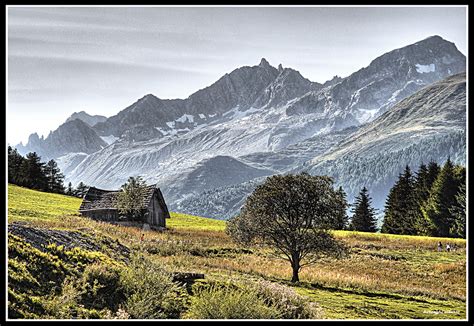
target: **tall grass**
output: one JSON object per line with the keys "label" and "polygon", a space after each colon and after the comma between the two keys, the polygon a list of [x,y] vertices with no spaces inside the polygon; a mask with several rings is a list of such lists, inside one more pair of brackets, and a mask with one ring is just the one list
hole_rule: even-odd
{"label": "tall grass", "polygon": [[[301,284],[296,289],[312,300],[318,302],[318,296],[332,304],[323,307],[337,316],[344,316],[343,312],[352,309],[350,316],[371,316],[386,305],[397,307],[397,299],[389,299],[398,295],[408,302],[399,313],[394,310],[385,315],[400,318],[419,315],[425,318],[435,318],[441,316],[424,314],[419,311],[435,309],[441,300],[456,307],[458,314],[446,315],[447,319],[464,314],[461,308],[466,299],[466,241],[461,239],[407,236],[344,231],[334,231],[335,237],[344,242],[351,250],[351,255],[341,260],[322,260],[315,265],[302,269],[300,274]],[[276,284],[282,284],[292,277],[289,263],[272,257],[267,249],[257,248],[239,248],[224,232],[225,222],[171,212],[171,218],[167,220],[168,229],[163,232],[143,231],[139,228],[116,225],[80,217],[77,211],[80,204],[80,199],[35,191],[9,185],[8,222],[21,221],[41,227],[81,231],[95,237],[107,236],[128,246],[134,252],[147,252],[151,262],[172,271],[204,273],[206,277],[217,276],[224,278],[239,276],[244,278],[259,277]],[[16,271],[19,280],[28,280],[25,262],[17,259],[11,261],[12,271]],[[455,244],[457,250],[453,252],[437,252],[437,242]],[[337,297],[346,295],[357,303],[351,308]],[[364,298],[369,298],[375,307],[370,311],[363,305]],[[126,310],[109,313],[113,318],[129,314]],[[409,301],[411,297],[422,297],[427,302]],[[20,298],[21,294],[15,293],[16,298]],[[141,240],[142,232],[146,236]],[[31,299],[28,304],[34,306]]]}

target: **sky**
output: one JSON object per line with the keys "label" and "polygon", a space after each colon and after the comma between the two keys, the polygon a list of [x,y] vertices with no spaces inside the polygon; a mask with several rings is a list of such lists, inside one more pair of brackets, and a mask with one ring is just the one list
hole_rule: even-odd
{"label": "sky", "polygon": [[435,34],[453,43],[467,56],[467,34],[466,7],[258,7],[49,7],[7,6],[7,143],[15,145],[21,141],[25,144],[30,134],[35,132],[45,137],[59,126],[74,112],[85,111],[90,114],[113,116],[145,95],[150,93],[162,99],[185,98],[198,90],[210,85],[224,75],[239,67],[257,65],[263,57],[273,66],[291,67],[312,81],[323,83],[336,75],[344,77],[370,64],[373,59],[387,52],[416,42]]}

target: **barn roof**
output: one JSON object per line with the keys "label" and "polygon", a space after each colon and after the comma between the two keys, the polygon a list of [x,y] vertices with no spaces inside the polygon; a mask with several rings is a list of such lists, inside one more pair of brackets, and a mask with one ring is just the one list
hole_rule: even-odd
{"label": "barn roof", "polygon": [[[83,199],[79,211],[102,210],[116,210],[117,208],[118,195],[122,190],[105,190],[93,187],[90,187]],[[145,192],[141,199],[142,208],[145,209],[147,208],[153,196],[155,189],[158,193],[158,199],[165,210],[165,214],[169,214],[161,192],[159,188],[154,185],[147,187]]]}

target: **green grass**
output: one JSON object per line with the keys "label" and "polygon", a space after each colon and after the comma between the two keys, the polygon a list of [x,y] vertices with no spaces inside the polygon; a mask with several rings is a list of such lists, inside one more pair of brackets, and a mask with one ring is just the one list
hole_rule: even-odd
{"label": "green grass", "polygon": [[208,218],[199,217],[181,213],[170,212],[171,219],[167,219],[166,224],[168,228],[175,229],[197,230],[218,231],[225,231],[225,221]]}
{"label": "green grass", "polygon": [[440,241],[443,243],[450,242],[448,243],[463,245],[465,244],[465,239],[447,238],[440,237],[418,236],[407,235],[387,234],[364,232],[354,231],[350,231],[336,230],[338,231],[333,231],[334,235],[340,238],[348,238],[359,239],[363,241],[379,241],[383,242],[390,241],[394,242],[395,241],[417,245],[428,244],[436,243],[436,244]]}
{"label": "green grass", "polygon": [[[344,231],[334,231],[335,237],[346,243],[351,250],[351,255],[341,260],[322,260],[318,264],[303,269],[300,276],[302,282],[294,289],[309,300],[316,302],[323,308],[324,319],[463,319],[466,313],[466,240],[457,239],[411,236]],[[252,247],[250,253],[244,251],[225,234],[225,221],[216,220],[178,213],[171,213],[171,218],[166,220],[168,230],[163,232],[147,231],[144,242],[139,241],[142,231],[138,228],[115,225],[80,217],[78,211],[82,199],[54,194],[50,194],[8,185],[8,222],[21,221],[41,227],[81,231],[99,239],[109,237],[135,250],[146,248],[160,250],[148,250],[151,259],[172,270],[205,273],[206,280],[215,279],[225,281],[232,278],[249,279],[263,278],[270,281],[288,285],[291,272],[288,262],[270,257],[267,250]],[[18,282],[32,282],[27,272],[29,262],[17,259],[9,263],[9,270],[16,267]],[[454,244],[459,248],[454,252],[437,252],[437,242]],[[17,300],[23,300],[22,293],[16,292]],[[35,298],[34,294],[28,292],[29,298]],[[110,257],[110,252],[103,252]]]}
{"label": "green grass", "polygon": [[422,297],[409,296],[394,294],[383,292],[368,292],[340,289],[323,288],[319,289],[315,288],[310,288],[300,287],[296,289],[298,293],[306,296],[311,300],[319,303],[325,311],[325,317],[329,319],[460,319],[465,318],[465,313],[466,309],[465,302],[456,300],[440,300]]}
{"label": "green grass", "polygon": [[53,194],[41,192],[8,184],[8,215],[9,221],[18,220],[35,220],[40,219],[45,220],[52,219],[56,219],[62,216],[73,215],[78,215],[78,210],[82,201],[81,199],[74,197],[57,194]]}
{"label": "green grass", "polygon": [[[78,210],[82,201],[80,198],[55,194],[41,192],[8,184],[8,211],[9,221],[19,220],[56,219],[62,216],[79,215]],[[167,220],[167,227],[173,229],[222,231],[225,229],[225,221],[218,220],[171,212],[171,218]]]}

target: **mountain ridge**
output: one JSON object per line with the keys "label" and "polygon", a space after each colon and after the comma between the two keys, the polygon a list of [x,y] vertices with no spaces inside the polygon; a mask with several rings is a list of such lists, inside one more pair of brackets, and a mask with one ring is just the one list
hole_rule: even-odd
{"label": "mountain ridge", "polygon": [[[147,94],[123,110],[90,128],[103,143],[98,147],[59,153],[58,164],[68,170],[67,180],[75,184],[80,181],[102,188],[117,188],[132,175],[142,175],[147,182],[158,183],[173,205],[181,205],[186,199],[208,190],[188,182],[197,168],[205,164],[214,165],[208,160],[219,156],[232,158],[230,166],[241,165],[243,170],[261,169],[267,173],[284,173],[297,170],[306,163],[305,168],[312,168],[313,173],[330,173],[325,168],[305,161],[316,160],[344,146],[344,139],[348,139],[400,103],[425,87],[443,79],[460,70],[465,71],[465,56],[457,50],[454,44],[436,36],[384,54],[373,60],[370,65],[344,78],[336,77],[321,85],[305,78],[297,71],[279,64],[276,69],[263,58],[258,65],[240,67],[224,75],[211,85],[192,94],[186,99],[161,99],[151,94]],[[226,184],[226,177],[222,175],[213,180],[209,173],[201,184],[219,188],[234,187],[236,194],[245,192],[236,184]],[[462,140],[451,132],[444,142],[452,142],[458,151],[462,151]],[[39,148],[47,141],[36,136],[31,137],[32,143]],[[402,139],[398,138],[398,148],[394,154],[406,147]],[[244,183],[251,180],[252,175],[238,179]],[[188,186],[179,189],[172,187],[174,183]],[[358,184],[351,185],[351,194]],[[412,137],[419,131],[413,129]],[[423,146],[431,146],[428,140]],[[405,153],[403,157],[417,153]],[[430,119],[425,115],[421,119]]]}
{"label": "mountain ridge", "polygon": [[[319,129],[326,131],[343,129],[350,126],[368,122],[385,111],[392,105],[425,85],[465,69],[465,56],[456,49],[455,44],[435,35],[409,45],[388,52],[376,58],[367,66],[344,78],[336,77],[322,85],[308,80],[297,71],[290,68],[283,68],[281,64],[275,69],[264,57],[256,66],[243,66],[225,74],[214,83],[195,92],[185,99],[161,99],[149,93],[115,115],[93,125],[93,129],[102,137],[122,138],[134,141],[144,141],[157,138],[183,134],[197,127],[204,126],[222,119],[224,114],[232,110],[243,112],[253,108],[280,107],[293,100],[284,113],[289,116],[313,114],[314,118],[321,121]],[[40,141],[34,138],[29,147],[33,150]],[[425,70],[417,70],[420,63]]]}

